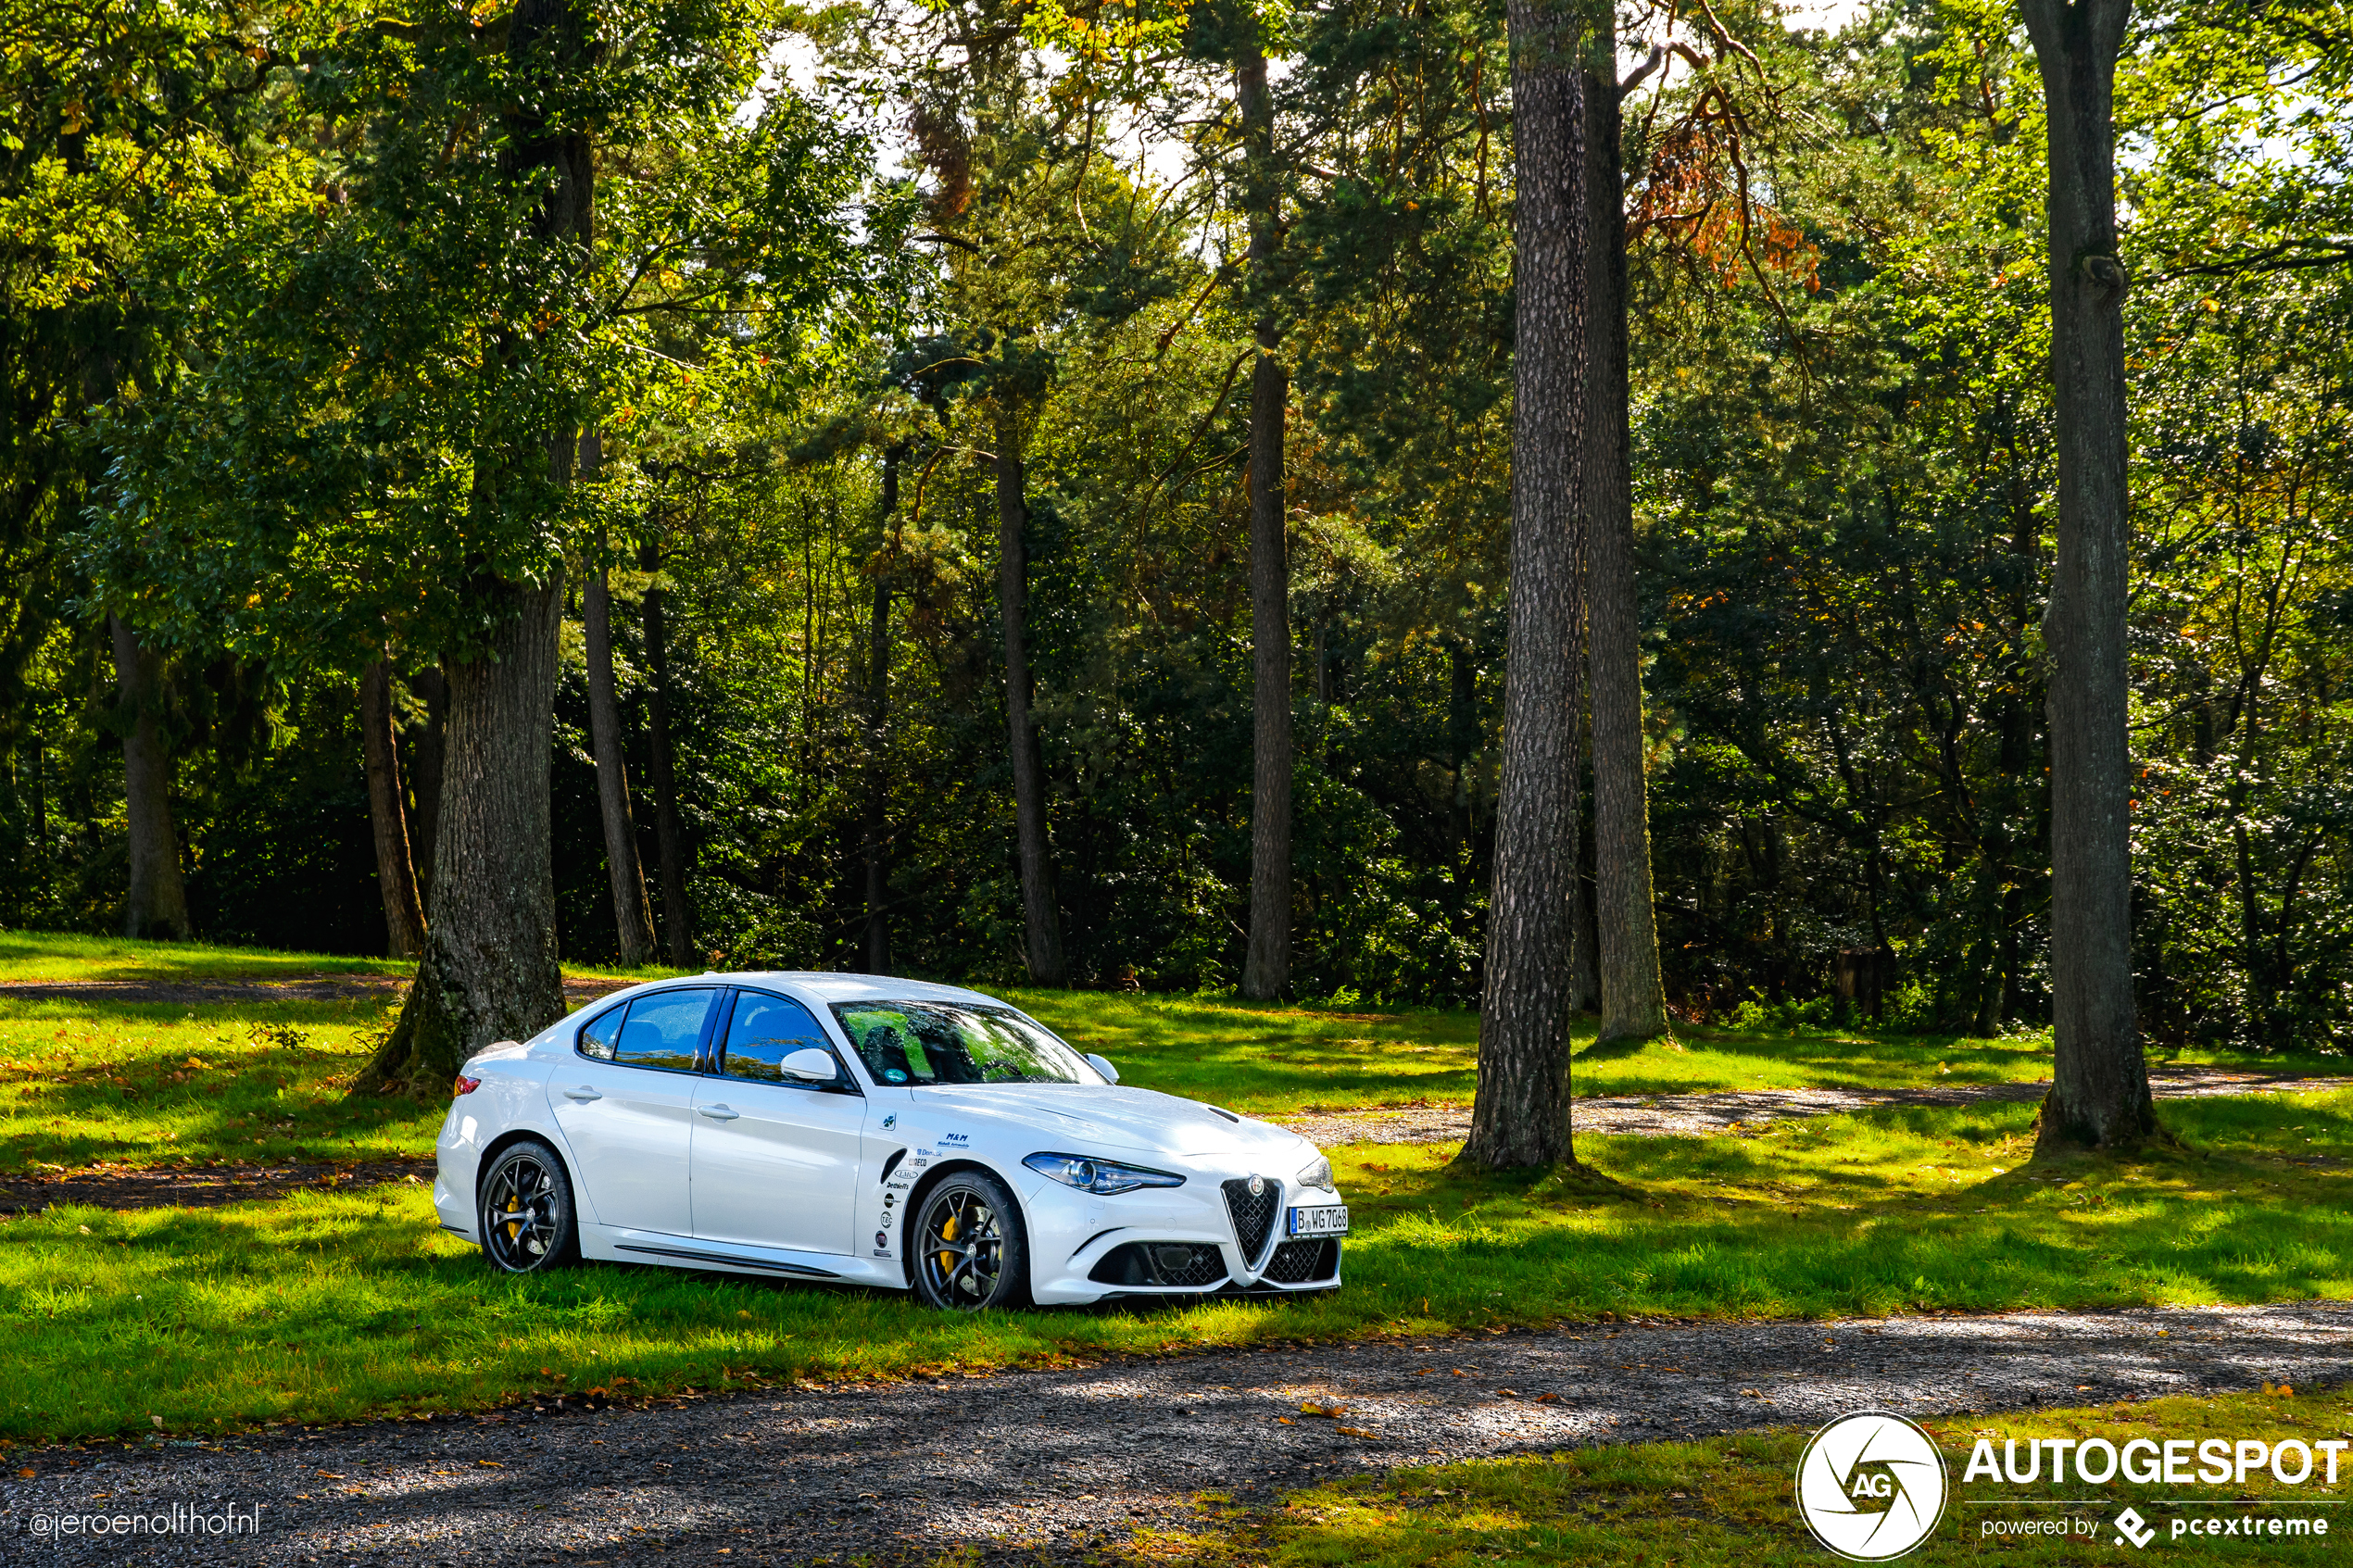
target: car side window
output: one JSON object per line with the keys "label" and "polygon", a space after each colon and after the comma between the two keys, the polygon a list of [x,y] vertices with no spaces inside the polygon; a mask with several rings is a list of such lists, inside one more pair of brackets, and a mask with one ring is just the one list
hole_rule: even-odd
{"label": "car side window", "polygon": [[619,1031],[614,1059],[622,1063],[684,1072],[695,1070],[702,1028],[714,991],[709,987],[653,992],[633,999]]}
{"label": "car side window", "polygon": [[610,1061],[614,1059],[617,1041],[627,1009],[625,1004],[606,1010],[581,1027],[576,1045],[581,1055],[593,1059]]}
{"label": "car side window", "polygon": [[[790,998],[748,990],[737,992],[724,1041],[722,1070],[728,1077],[785,1084],[818,1089],[849,1087],[838,1060],[819,1024],[806,1009]],[[784,1074],[780,1064],[796,1051],[821,1050],[834,1062],[835,1080],[829,1085]]]}

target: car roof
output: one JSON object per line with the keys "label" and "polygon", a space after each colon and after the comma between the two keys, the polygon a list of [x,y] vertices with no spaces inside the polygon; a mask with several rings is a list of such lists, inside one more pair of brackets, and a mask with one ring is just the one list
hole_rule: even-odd
{"label": "car roof", "polygon": [[749,986],[788,986],[813,999],[827,1002],[887,999],[900,1000],[923,1000],[998,1006],[1008,1005],[994,997],[966,988],[886,975],[821,972],[732,972],[724,973],[708,972],[661,984],[676,984],[698,981]]}

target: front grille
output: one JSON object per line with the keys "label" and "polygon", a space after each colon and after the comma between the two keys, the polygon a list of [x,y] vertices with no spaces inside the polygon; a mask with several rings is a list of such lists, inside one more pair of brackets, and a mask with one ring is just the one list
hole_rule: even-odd
{"label": "front grille", "polygon": [[1224,1279],[1227,1272],[1218,1248],[1189,1244],[1131,1242],[1111,1249],[1088,1273],[1092,1282],[1110,1285],[1196,1287],[1211,1286]]}
{"label": "front grille", "polygon": [[1280,1198],[1279,1183],[1264,1180],[1260,1195],[1252,1197],[1248,1179],[1238,1178],[1226,1181],[1221,1185],[1245,1261],[1253,1261],[1261,1256],[1274,1226]]}
{"label": "front grille", "polygon": [[1292,1285],[1336,1277],[1339,1271],[1340,1243],[1336,1237],[1291,1239],[1277,1247],[1264,1272],[1264,1277],[1276,1283]]}

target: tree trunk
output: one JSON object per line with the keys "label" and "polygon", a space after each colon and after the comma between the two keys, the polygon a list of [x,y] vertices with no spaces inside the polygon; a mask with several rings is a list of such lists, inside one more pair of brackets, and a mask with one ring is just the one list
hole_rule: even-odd
{"label": "tree trunk", "polygon": [[600,562],[588,576],[585,594],[584,621],[592,748],[596,764],[600,812],[623,967],[635,969],[651,962],[654,951],[652,922],[639,856],[622,736],[622,717],[613,677],[610,628],[610,599],[606,567]]}
{"label": "tree trunk", "polygon": [[1588,833],[1580,804],[1579,845],[1581,862],[1575,880],[1575,895],[1572,905],[1572,996],[1575,1011],[1598,1013],[1603,1002],[1598,945],[1598,921],[1592,872],[1592,836]]}
{"label": "tree trunk", "polygon": [[409,823],[417,885],[427,922],[433,918],[431,897],[434,878],[447,723],[447,687],[441,668],[436,664],[413,673],[408,681],[411,690],[425,705],[426,721],[417,734],[410,783],[414,792],[416,810]]}
{"label": "tree trunk", "polygon": [[[686,849],[680,821],[670,716],[671,678],[666,640],[665,591],[649,584],[643,600],[644,638],[651,684],[648,695],[648,771],[654,797],[656,834],[662,905],[662,929],[666,955],[673,967],[691,967],[694,941],[691,912],[686,894]],[[658,555],[649,545],[641,558],[641,566],[650,573],[658,567]]]}
{"label": "tree trunk", "polygon": [[120,697],[124,719],[125,800],[129,844],[129,885],[123,922],[127,937],[185,939],[191,933],[170,797],[174,770],[170,743],[163,726],[164,684],[162,657],[141,645],[132,628],[119,616],[108,616]]}
{"label": "tree trunk", "polygon": [[360,681],[360,722],[375,854],[387,930],[387,953],[392,958],[413,960],[422,956],[425,922],[411,858],[392,714],[390,665],[384,658],[371,661]]}
{"label": "tree trunk", "polygon": [[1613,14],[1603,6],[1589,39],[1584,74],[1589,365],[1583,480],[1589,532],[1587,567],[1596,897],[1603,1010],[1597,1040],[1644,1040],[1667,1032],[1658,955],[1647,816],[1639,622],[1634,573],[1630,480],[1627,303],[1619,106]]}
{"label": "tree trunk", "polygon": [[1005,658],[1010,755],[1015,803],[1027,971],[1032,984],[1059,986],[1067,982],[1047,830],[1042,766],[1031,710],[1033,689],[1026,642],[1026,525],[1027,521],[1018,414],[1005,408],[997,419],[996,491],[1000,538],[1000,592]]}
{"label": "tree trunk", "polygon": [[[446,660],[449,718],[431,922],[422,960],[394,1031],[354,1085],[354,1090],[429,1093],[442,1089],[469,1056],[501,1038],[523,1039],[563,1015],[552,867],[549,763],[562,601],[560,574],[537,586],[511,582],[484,584],[510,610],[464,660]],[[594,239],[592,149],[585,132],[548,124],[542,105],[562,101],[562,79],[578,76],[589,63],[589,14],[578,0],[519,0],[507,31],[508,65],[523,90],[510,114],[500,171],[512,187],[542,192],[531,226],[551,266],[580,267]],[[578,429],[560,424],[544,432],[544,460],[556,488],[572,484],[580,446]],[[475,458],[476,501],[486,512],[500,505],[499,477],[486,450]],[[528,356],[530,345],[517,342],[508,351]]]}
{"label": "tree trunk", "polygon": [[[1251,912],[1241,995],[1255,999],[1275,999],[1288,989],[1291,915],[1291,791],[1293,753],[1286,522],[1285,422],[1288,379],[1274,320],[1263,313],[1254,324],[1258,353],[1253,370],[1249,458],[1250,561],[1253,660],[1253,787]],[[1237,92],[1248,166],[1244,184],[1250,231],[1249,254],[1252,282],[1264,289],[1280,242],[1273,158],[1273,112],[1267,89],[1265,58],[1254,41],[1237,71]]]}
{"label": "tree trunk", "polygon": [[562,591],[552,585],[510,590],[515,614],[492,633],[476,658],[445,666],[449,694],[449,737],[432,919],[422,963],[394,1031],[356,1083],[354,1091],[429,1094],[443,1090],[467,1058],[497,1040],[527,1038],[562,1015],[564,1008],[558,958],[550,841],[549,762]]}
{"label": "tree trunk", "polygon": [[[890,595],[887,578],[878,572],[873,585],[869,639],[869,682],[866,799],[862,834],[864,889],[864,966],[867,973],[887,974],[890,971],[887,907],[888,892],[887,776],[885,755],[888,731],[889,663],[891,651]],[[906,449],[895,445],[884,452],[880,512],[886,547],[898,503],[899,469]]]}
{"label": "tree trunk", "polygon": [[2111,82],[2130,8],[2126,0],[2021,0],[2047,101],[2049,184],[2047,205],[2058,496],[2056,565],[2044,624],[2052,670],[2048,696],[2051,793],[2053,1085],[2042,1113],[2040,1147],[2134,1145],[2157,1128],[2136,1021],[2131,976],[2130,753],[2127,728],[2126,609],[2130,573],[2126,486],[2127,442],[2121,303],[2127,281],[2117,253]]}
{"label": "tree trunk", "polygon": [[1578,864],[1579,572],[1587,348],[1583,135],[1576,12],[1554,0],[1509,0],[1516,158],[1519,182],[1515,216],[1516,310],[1512,523],[1502,773],[1486,948],[1478,1081],[1471,1131],[1458,1159],[1468,1165],[1501,1169],[1547,1166],[1572,1160],[1568,1068],[1572,1010],[1570,904]]}

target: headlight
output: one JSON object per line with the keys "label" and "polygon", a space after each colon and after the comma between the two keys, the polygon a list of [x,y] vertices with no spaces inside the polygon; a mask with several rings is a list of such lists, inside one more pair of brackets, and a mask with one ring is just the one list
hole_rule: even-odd
{"label": "headlight", "polygon": [[1327,1159],[1319,1155],[1312,1163],[1301,1170],[1296,1179],[1300,1186],[1312,1189],[1329,1188],[1334,1185],[1332,1169]]}
{"label": "headlight", "polygon": [[1068,1186],[1100,1195],[1111,1195],[1146,1187],[1175,1187],[1183,1185],[1183,1175],[1143,1168],[1132,1167],[1070,1154],[1040,1152],[1026,1158],[1025,1166]]}

